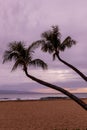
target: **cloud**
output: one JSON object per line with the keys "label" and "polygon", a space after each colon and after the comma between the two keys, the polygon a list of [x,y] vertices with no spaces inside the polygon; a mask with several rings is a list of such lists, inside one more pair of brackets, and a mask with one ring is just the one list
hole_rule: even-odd
{"label": "cloud", "polygon": [[[87,9],[86,4],[87,6],[87,0],[72,0],[65,0],[67,1],[61,0],[55,0],[55,2],[52,0],[36,0],[38,1],[32,0],[14,0],[16,1],[8,0],[0,0],[0,72],[1,70],[0,76],[0,80],[1,84],[19,83],[21,81],[20,80],[25,83],[26,82],[32,82],[24,77],[24,74],[19,70],[12,74],[10,72],[10,68],[12,64],[10,65],[2,65],[2,57],[3,53],[7,46],[9,42],[14,41],[20,41],[20,40],[24,41],[28,45],[34,41],[40,39],[40,36],[42,32],[47,30],[51,28],[51,25],[59,25],[60,30],[62,35],[62,40],[69,35],[74,39],[77,41],[77,45],[72,47],[71,49],[66,49],[65,52],[61,53],[60,56],[65,60],[70,63],[74,65],[87,75],[87,64],[86,60],[87,50],[87,43],[86,45],[87,37],[87,22],[86,24],[87,18]],[[46,61],[47,62],[49,66],[49,70],[45,72],[42,71],[38,69],[38,73],[37,74],[37,70],[33,70],[31,67],[31,74],[50,82],[54,82],[57,83],[62,86],[79,86],[81,87],[86,85],[82,79],[75,73],[70,69],[63,64],[56,60],[55,62],[52,61],[52,57],[48,54],[41,53],[41,51],[40,50],[36,51],[35,56],[35,58],[39,57]]]}

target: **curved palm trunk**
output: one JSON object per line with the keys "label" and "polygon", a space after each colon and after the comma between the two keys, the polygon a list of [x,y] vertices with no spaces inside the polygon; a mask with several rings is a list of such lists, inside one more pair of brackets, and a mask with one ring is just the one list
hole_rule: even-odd
{"label": "curved palm trunk", "polygon": [[40,84],[45,85],[45,86],[56,90],[61,92],[66,95],[72,99],[77,103],[83,108],[86,110],[87,110],[87,104],[86,104],[81,100],[66,90],[64,90],[64,89],[57,86],[49,83],[36,78],[28,74],[26,66],[24,70],[26,75],[26,76],[35,81],[39,83]]}
{"label": "curved palm trunk", "polygon": [[63,63],[72,69],[77,73],[81,76],[79,77],[82,77],[86,82],[87,80],[87,76],[86,76],[76,68],[70,64],[60,58],[59,54],[58,53],[56,54],[58,59]]}

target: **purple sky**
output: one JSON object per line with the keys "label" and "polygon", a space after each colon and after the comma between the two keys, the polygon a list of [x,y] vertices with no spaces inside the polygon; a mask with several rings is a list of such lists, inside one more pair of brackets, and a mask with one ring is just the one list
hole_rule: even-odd
{"label": "purple sky", "polygon": [[[77,41],[77,45],[72,47],[71,49],[66,49],[66,51],[62,53],[61,52],[61,57],[68,62],[72,64],[78,68],[85,74],[87,74],[87,62],[86,58],[87,54],[87,6],[87,0],[54,0],[22,0],[0,0],[0,89],[15,89],[19,90],[47,92],[49,91],[53,92],[49,89],[45,89],[45,87],[42,87],[26,77],[23,72],[19,69],[12,73],[11,72],[11,68],[13,64],[10,63],[2,65],[2,57],[3,53],[7,46],[9,42],[14,41],[21,41],[19,40],[25,41],[26,45],[30,45],[33,41],[40,39],[40,37],[41,33],[51,28],[52,25],[58,25],[60,29],[62,35],[62,39],[69,35],[74,39]],[[35,76],[51,83],[57,84],[70,90],[70,91],[87,92],[87,83],[80,78],[77,74],[67,67],[59,62],[59,61],[52,62],[52,57],[48,54],[41,53],[38,49],[35,55],[35,56],[39,58],[40,57],[46,62],[47,62],[49,66],[48,70],[44,72],[44,70],[31,68],[29,72],[30,73]]]}

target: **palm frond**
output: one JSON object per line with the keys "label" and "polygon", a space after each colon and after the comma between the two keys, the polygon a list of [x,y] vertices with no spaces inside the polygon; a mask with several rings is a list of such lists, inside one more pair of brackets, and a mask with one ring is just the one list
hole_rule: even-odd
{"label": "palm frond", "polygon": [[66,49],[64,48],[71,48],[73,44],[74,46],[76,43],[75,39],[74,41],[69,35],[62,43],[60,47],[60,50],[63,51]]}
{"label": "palm frond", "polygon": [[17,50],[15,51],[22,50],[25,48],[24,42],[20,41],[14,41],[8,44],[10,45],[8,46],[10,50],[15,50],[13,51]]}
{"label": "palm frond", "polygon": [[51,31],[49,31],[51,30],[47,31],[43,33],[42,33],[41,37],[46,40],[50,40],[51,38],[50,39],[51,35]]}
{"label": "palm frond", "polygon": [[33,42],[28,48],[28,50],[34,52],[33,50],[37,48],[43,44],[44,42],[44,40],[40,40]]}
{"label": "palm frond", "polygon": [[16,69],[17,67],[21,67],[25,64],[27,68],[28,65],[32,65],[40,67],[42,67],[43,69],[47,69],[47,64],[43,61],[39,59],[32,60],[32,53],[33,49],[37,47],[42,41],[39,41],[37,45],[36,46],[34,42],[33,45],[29,46],[29,48],[25,48],[25,45],[21,42],[14,42],[9,44],[9,49],[4,52],[3,61],[4,64],[6,61],[10,61],[14,60],[15,62],[14,67],[13,65],[12,71]]}
{"label": "palm frond", "polygon": [[48,68],[47,64],[43,61],[40,59],[34,59],[36,60],[32,60],[29,64],[29,66],[34,65],[32,66],[40,67],[45,70],[46,69]]}
{"label": "palm frond", "polygon": [[54,53],[53,56],[53,61],[54,61],[56,57],[56,53]]}
{"label": "palm frond", "polygon": [[13,66],[12,71],[15,71],[18,67],[22,67],[24,62],[22,59],[18,59]]}
{"label": "palm frond", "polygon": [[44,52],[49,52],[50,54],[53,53],[54,49],[54,48],[50,42],[46,42],[46,43],[42,45],[41,50]]}
{"label": "palm frond", "polygon": [[13,41],[15,42],[11,42],[8,47],[9,47],[9,50],[13,51],[11,52],[15,51],[19,52],[23,57],[25,55],[25,51],[26,49],[24,43],[25,42],[18,41],[20,42]]}
{"label": "palm frond", "polygon": [[3,58],[3,63],[7,62],[8,61],[12,61],[12,59],[15,59],[19,57],[19,53],[16,51],[9,51],[11,50],[7,51],[7,49],[4,53]]}
{"label": "palm frond", "polygon": [[52,31],[55,36],[59,39],[61,39],[61,34],[59,30],[59,28],[56,24],[55,26],[52,26]]}
{"label": "palm frond", "polygon": [[12,59],[10,56],[11,51],[7,50],[4,52],[3,59],[3,63],[5,63],[7,61],[11,61]]}
{"label": "palm frond", "polygon": [[56,38],[57,39],[61,39],[61,34],[59,30],[58,26],[52,26],[52,30],[44,31],[46,32],[42,33],[41,37],[42,35],[42,39],[43,37],[45,40],[52,41],[52,39]]}
{"label": "palm frond", "polygon": [[26,54],[31,61],[34,53],[35,48],[36,49],[44,43],[44,40],[40,40],[33,42],[28,48],[27,50],[26,48]]}
{"label": "palm frond", "polygon": [[51,53],[59,47],[61,42],[61,34],[59,30],[58,26],[52,26],[52,30],[49,30],[43,33],[42,34],[42,38],[44,38],[45,44],[42,45],[42,50],[45,52],[49,51],[47,52]]}

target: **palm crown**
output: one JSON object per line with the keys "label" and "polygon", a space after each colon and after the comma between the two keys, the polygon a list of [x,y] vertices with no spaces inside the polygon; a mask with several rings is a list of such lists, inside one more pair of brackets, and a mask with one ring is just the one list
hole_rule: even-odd
{"label": "palm crown", "polygon": [[3,57],[3,63],[5,63],[5,62],[14,60],[15,61],[15,65],[14,63],[12,70],[14,70],[18,67],[22,67],[24,70],[24,66],[29,67],[27,66],[35,65],[33,66],[38,66],[44,69],[47,69],[47,64],[43,61],[40,59],[34,59],[34,61],[32,56],[34,52],[31,44],[27,49],[24,44],[24,43],[20,41],[21,42],[13,42],[9,44],[8,48],[9,49],[5,51]]}
{"label": "palm crown", "polygon": [[52,30],[47,31],[43,33],[42,34],[43,41],[42,48],[41,48],[44,52],[55,53],[53,52],[59,53],[59,51],[63,51],[67,48],[73,47],[71,46],[76,44],[76,41],[71,38],[70,36],[66,37],[64,41],[62,43],[61,40],[61,34],[59,30],[58,26],[52,26]]}
{"label": "palm crown", "polygon": [[47,31],[43,33],[42,33],[41,37],[42,35],[42,39],[37,41],[32,44],[32,47],[35,48],[41,45],[41,50],[45,52],[49,52],[49,53],[53,54],[53,60],[55,60],[56,56],[58,60],[62,62],[62,63],[66,65],[72,69],[78,74],[86,81],[87,81],[87,76],[85,75],[75,67],[62,59],[61,58],[59,54],[60,51],[64,51],[66,48],[70,48],[77,43],[75,42],[77,41],[73,40],[70,36],[67,36],[63,42],[61,39],[61,34],[59,30],[58,26],[52,26],[52,30]]}

